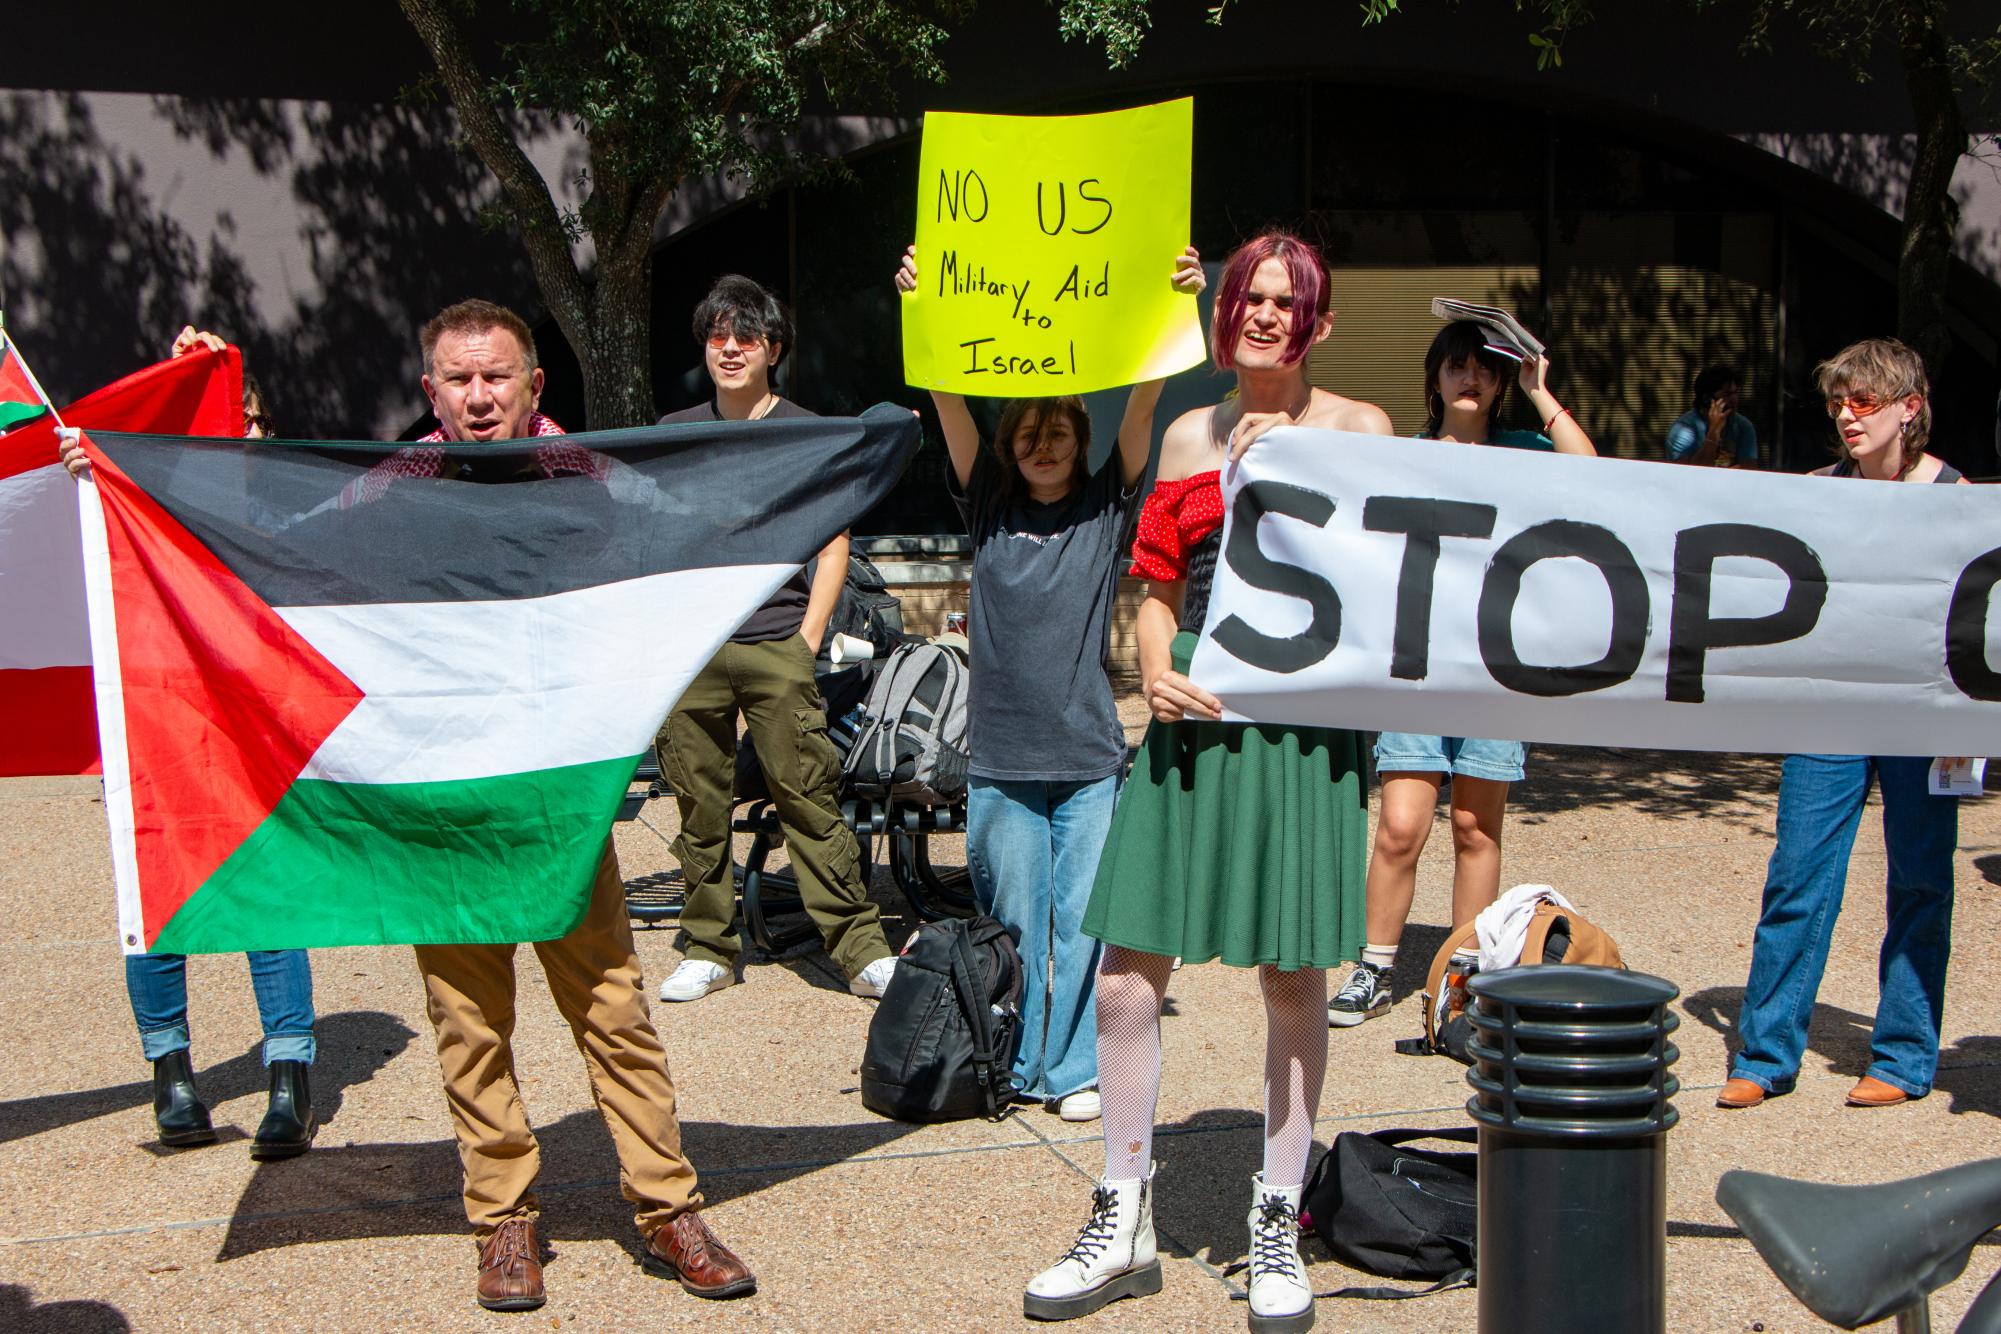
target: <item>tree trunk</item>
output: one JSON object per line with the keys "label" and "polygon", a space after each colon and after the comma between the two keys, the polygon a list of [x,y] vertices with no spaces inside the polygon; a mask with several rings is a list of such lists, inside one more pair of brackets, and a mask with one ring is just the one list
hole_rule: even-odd
{"label": "tree trunk", "polygon": [[653,424],[657,416],[653,397],[650,330],[651,300],[651,245],[643,247],[637,256],[600,254],[591,295],[587,351],[579,358],[584,364],[587,426],[591,431]]}
{"label": "tree trunk", "polygon": [[1943,24],[1946,5],[1940,0],[1902,0],[1898,17],[1900,61],[1917,127],[1917,146],[1904,208],[1904,229],[1898,269],[1898,337],[1921,354],[1936,388],[1951,341],[1946,315],[1946,297],[1959,211],[1949,189],[1957,163],[1967,148],[1967,133],[1955,94]]}

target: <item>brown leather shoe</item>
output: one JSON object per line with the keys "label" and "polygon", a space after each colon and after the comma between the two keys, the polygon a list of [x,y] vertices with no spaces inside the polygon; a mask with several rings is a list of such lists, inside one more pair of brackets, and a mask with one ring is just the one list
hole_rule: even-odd
{"label": "brown leather shoe", "polygon": [[1717,1093],[1716,1104],[1719,1108],[1735,1110],[1752,1108],[1760,1104],[1768,1096],[1766,1090],[1749,1079],[1734,1076],[1727,1081]]}
{"label": "brown leather shoe", "polygon": [[514,1216],[506,1220],[480,1244],[477,1298],[479,1306],[492,1311],[523,1311],[537,1309],[546,1302],[539,1247],[532,1219]]}
{"label": "brown leather shoe", "polygon": [[1847,1105],[1854,1107],[1886,1107],[1910,1101],[1910,1096],[1901,1089],[1865,1074],[1847,1095]]}
{"label": "brown leather shoe", "polygon": [[677,1279],[686,1291],[698,1297],[717,1299],[754,1293],[757,1281],[747,1266],[715,1236],[697,1212],[686,1210],[655,1231],[648,1240],[642,1263],[648,1273]]}

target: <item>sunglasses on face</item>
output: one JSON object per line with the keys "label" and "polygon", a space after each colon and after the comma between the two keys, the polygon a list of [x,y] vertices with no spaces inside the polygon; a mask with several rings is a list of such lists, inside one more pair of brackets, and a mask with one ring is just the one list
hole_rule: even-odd
{"label": "sunglasses on face", "polygon": [[1829,396],[1826,401],[1826,409],[1830,418],[1838,418],[1845,407],[1857,419],[1869,417],[1888,405],[1888,401],[1868,394]]}
{"label": "sunglasses on face", "polygon": [[733,340],[742,348],[752,347],[765,341],[762,335],[753,333],[740,333],[727,329],[712,330],[707,339],[707,343],[710,348],[720,350],[724,348]]}

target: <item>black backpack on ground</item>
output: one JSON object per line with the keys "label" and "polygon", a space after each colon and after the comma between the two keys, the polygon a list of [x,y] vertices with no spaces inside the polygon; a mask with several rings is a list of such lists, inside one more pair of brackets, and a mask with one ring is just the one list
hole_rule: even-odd
{"label": "black backpack on ground", "polygon": [[947,920],[922,924],[906,945],[870,1025],[860,1074],[863,1105],[887,1118],[911,1122],[938,1122],[976,1117],[998,1118],[1012,1101],[1011,1065],[1016,1043],[1023,978],[1019,957],[1006,928],[989,916]]}
{"label": "black backpack on ground", "polygon": [[1477,1201],[1477,1153],[1441,1152],[1402,1147],[1411,1141],[1430,1139],[1463,1143],[1477,1142],[1475,1127],[1439,1129],[1385,1130],[1372,1133],[1342,1132],[1311,1174],[1302,1197],[1303,1218],[1339,1260],[1351,1267],[1394,1279],[1435,1281],[1429,1289],[1348,1288],[1326,1295],[1378,1299],[1415,1297],[1473,1284],[1476,1273]]}

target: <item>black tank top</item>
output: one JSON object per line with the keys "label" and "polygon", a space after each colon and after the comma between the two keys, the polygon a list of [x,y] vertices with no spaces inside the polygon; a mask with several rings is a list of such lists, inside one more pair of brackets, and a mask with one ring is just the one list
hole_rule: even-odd
{"label": "black tank top", "polygon": [[1179,623],[1179,629],[1198,633],[1202,630],[1222,542],[1222,533],[1219,527],[1188,549],[1182,612]]}
{"label": "black tank top", "polygon": [[[1829,469],[1825,475],[1832,477],[1857,477],[1858,473],[1853,459],[1844,458]],[[1951,465],[1941,461],[1940,471],[1933,480],[1934,483],[1955,484],[1962,478],[1963,474]]]}

